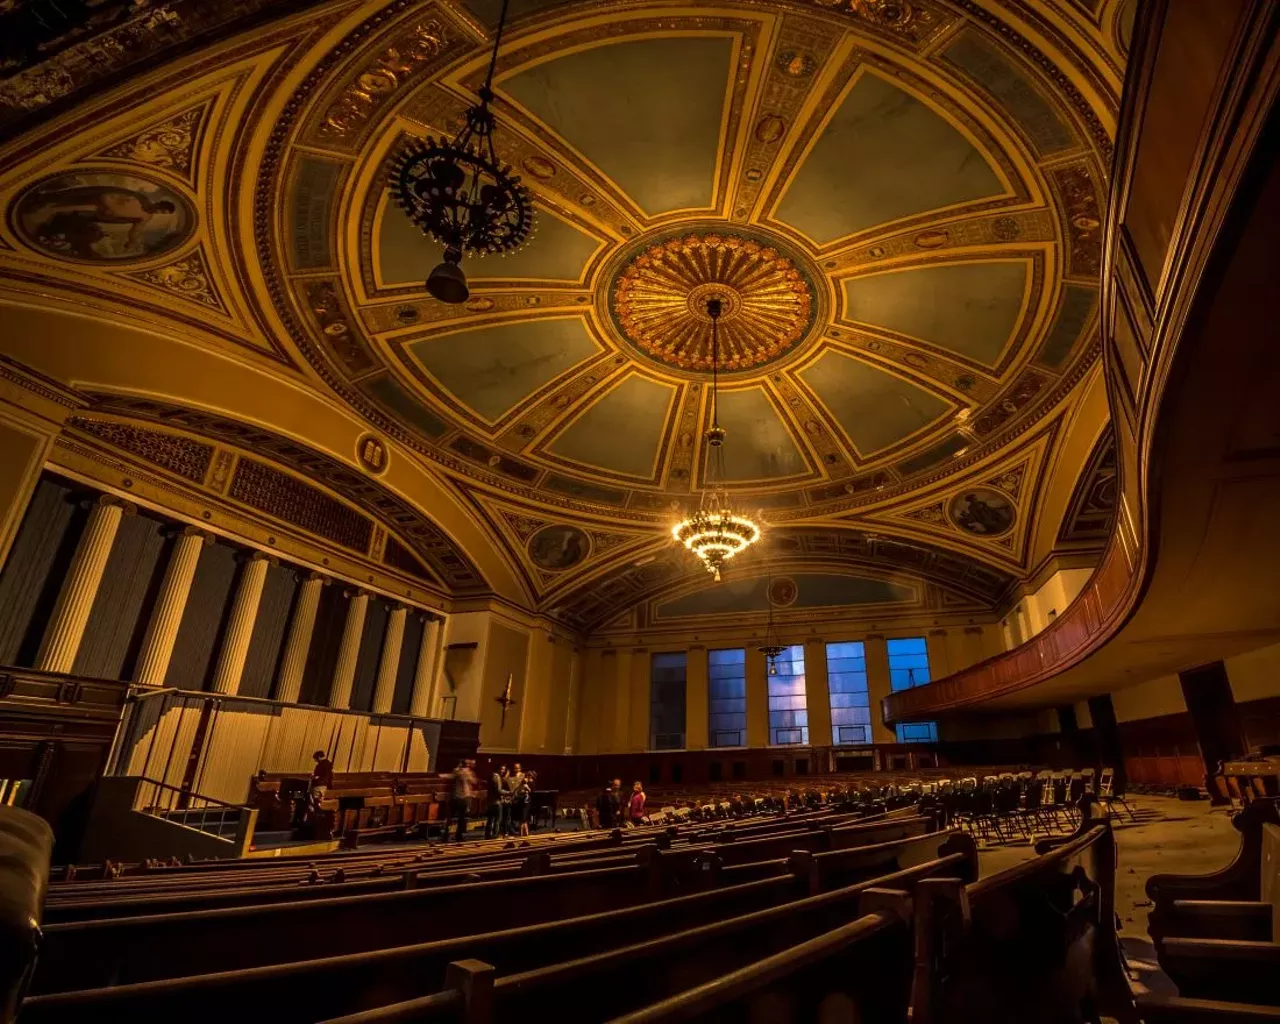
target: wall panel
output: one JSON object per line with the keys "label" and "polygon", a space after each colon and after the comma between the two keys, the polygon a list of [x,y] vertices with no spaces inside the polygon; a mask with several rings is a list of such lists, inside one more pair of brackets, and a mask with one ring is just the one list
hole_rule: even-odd
{"label": "wall panel", "polygon": [[371,710],[377,674],[391,606],[390,602],[383,598],[371,595],[368,601],[351,695],[351,709]]}
{"label": "wall panel", "polygon": [[349,599],[344,587],[338,584],[331,584],[322,588],[312,639],[304,672],[299,698],[300,703],[314,705],[326,705],[331,690],[333,673],[341,643]]}
{"label": "wall panel", "polygon": [[406,619],[391,710],[397,714],[408,714],[411,706],[412,693],[423,635],[426,625],[426,616],[411,610]]}

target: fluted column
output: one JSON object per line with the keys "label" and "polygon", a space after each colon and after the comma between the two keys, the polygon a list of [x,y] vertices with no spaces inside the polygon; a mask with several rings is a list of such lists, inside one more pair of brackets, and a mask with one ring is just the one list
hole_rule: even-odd
{"label": "fluted column", "polygon": [[330,693],[329,706],[338,709],[350,708],[350,701],[369,597],[366,592],[356,592],[350,600]]}
{"label": "fluted column", "polygon": [[141,684],[160,686],[164,682],[202,548],[213,539],[195,527],[186,527],[178,534],[138,658],[135,670],[135,681]]}
{"label": "fluted column", "polygon": [[93,505],[43,637],[34,668],[45,671],[66,673],[72,670],[124,511],[123,503],[114,498],[104,496]]}
{"label": "fluted column", "polygon": [[424,627],[415,673],[411,699],[410,714],[416,717],[430,717],[432,694],[442,626],[442,622],[435,618],[429,618]]}
{"label": "fluted column", "polygon": [[244,564],[229,618],[211,688],[215,693],[234,694],[238,692],[271,559],[264,554],[254,553]]}
{"label": "fluted column", "polygon": [[293,611],[276,685],[275,700],[297,703],[311,645],[320,597],[326,580],[322,575],[312,573],[300,585]]}
{"label": "fluted column", "polygon": [[373,701],[372,712],[380,714],[390,713],[392,707],[408,611],[404,606],[396,606],[390,613],[385,631]]}

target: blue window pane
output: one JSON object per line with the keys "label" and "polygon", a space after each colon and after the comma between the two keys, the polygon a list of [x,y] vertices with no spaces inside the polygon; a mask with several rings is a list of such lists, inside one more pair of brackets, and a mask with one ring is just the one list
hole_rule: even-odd
{"label": "blue window pane", "polygon": [[654,654],[651,658],[650,721],[650,749],[679,749],[685,747],[686,731],[685,715],[687,655],[683,652]]}
{"label": "blue window pane", "polygon": [[805,681],[804,649],[802,645],[792,645],[777,656],[767,670],[770,745],[805,744],[809,742]]}
{"label": "blue window pane", "polygon": [[709,686],[709,746],[716,747],[746,746],[746,705],[745,648],[714,650],[708,652]]}
{"label": "blue window pane", "polygon": [[864,644],[860,642],[842,642],[827,644],[828,688],[832,719],[832,741],[834,745],[871,743],[871,724]]}

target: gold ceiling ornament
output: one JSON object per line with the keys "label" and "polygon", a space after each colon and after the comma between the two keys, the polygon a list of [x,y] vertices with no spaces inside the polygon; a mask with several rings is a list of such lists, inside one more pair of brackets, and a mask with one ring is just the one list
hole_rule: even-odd
{"label": "gold ceiling ornament", "polygon": [[725,431],[718,423],[717,406],[718,389],[719,323],[724,311],[723,300],[715,295],[705,298],[706,315],[710,323],[710,364],[712,372],[711,407],[711,427],[706,431],[707,455],[705,487],[698,510],[691,516],[672,527],[673,538],[695,554],[718,583],[725,563],[760,539],[760,528],[750,519],[734,511],[726,489],[723,450]]}
{"label": "gold ceiling ornament", "polygon": [[721,305],[719,328],[719,368],[726,370],[742,370],[768,363],[786,352],[806,335],[811,325],[814,301],[809,283],[790,258],[762,241],[721,233],[697,233],[657,242],[630,261],[617,278],[612,305],[619,326],[628,340],[657,361],[689,371],[710,371],[713,361],[713,322],[707,311],[708,298],[716,298]]}

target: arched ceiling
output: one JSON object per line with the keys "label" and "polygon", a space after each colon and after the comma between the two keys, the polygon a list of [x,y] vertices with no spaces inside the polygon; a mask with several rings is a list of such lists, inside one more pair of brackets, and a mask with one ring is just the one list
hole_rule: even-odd
{"label": "arched ceiling", "polygon": [[[539,207],[536,236],[516,255],[465,262],[473,297],[461,307],[428,298],[423,280],[440,255],[389,199],[386,168],[405,137],[452,134],[483,76],[498,2],[331,2],[220,41],[81,103],[23,135],[0,161],[0,302],[66,308],[173,341],[170,361],[147,369],[137,397],[208,406],[183,373],[191,346],[213,347],[246,370],[218,401],[220,416],[251,416],[241,389],[262,373],[323,393],[408,463],[452,489],[521,582],[528,604],[589,630],[691,573],[665,540],[667,524],[698,497],[708,410],[706,293],[726,294],[725,339],[730,361],[719,401],[734,500],[764,517],[772,535],[756,561],[808,558],[815,537],[837,538],[812,572],[873,570],[863,596],[918,584],[988,607],[1047,555],[1033,530],[1048,489],[1072,488],[1084,455],[1061,458],[1070,431],[1100,432],[1106,406],[1084,399],[1096,382],[1100,231],[1126,4],[1112,0],[1000,3],[965,0],[729,0],[692,6],[645,0],[514,0],[496,71],[499,153],[521,173]],[[127,392],[129,344],[119,346],[122,372],[67,373],[68,351],[87,342],[63,329],[6,343],[6,354],[94,391]],[[29,71],[0,84],[0,126],[15,95],[31,96]]]}

